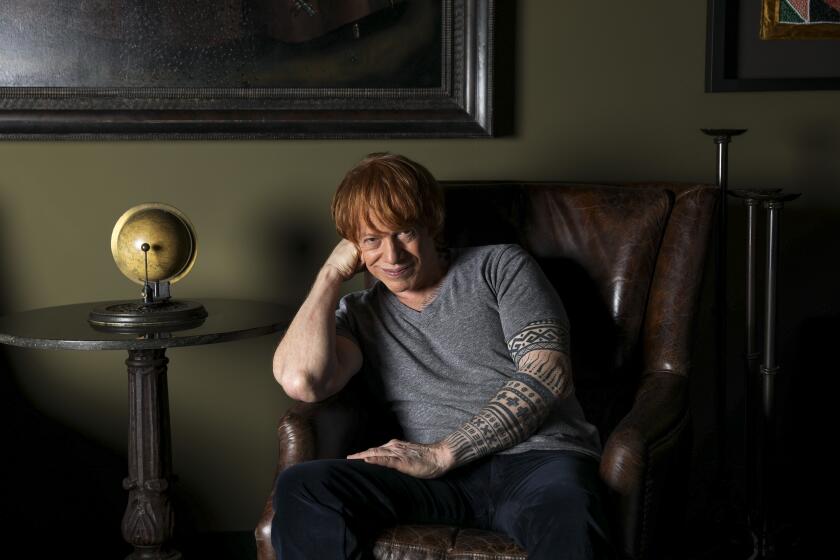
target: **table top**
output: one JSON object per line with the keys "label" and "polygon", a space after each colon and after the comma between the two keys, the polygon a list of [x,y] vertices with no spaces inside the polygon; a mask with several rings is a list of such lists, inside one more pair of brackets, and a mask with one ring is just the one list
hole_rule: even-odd
{"label": "table top", "polygon": [[138,333],[107,331],[95,328],[88,321],[89,312],[96,307],[119,302],[111,301],[83,303],[38,309],[10,314],[0,318],[0,343],[24,347],[44,349],[100,350],[153,349],[190,346],[223,342],[270,334],[286,328],[294,314],[288,307],[276,303],[226,299],[208,299],[190,299],[203,304],[209,315],[200,325],[191,328],[169,332]]}

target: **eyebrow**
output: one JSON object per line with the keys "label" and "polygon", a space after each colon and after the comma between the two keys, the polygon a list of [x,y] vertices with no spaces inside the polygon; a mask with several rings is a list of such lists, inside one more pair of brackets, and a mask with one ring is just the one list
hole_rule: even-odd
{"label": "eyebrow", "polygon": [[395,229],[388,231],[381,231],[373,229],[361,229],[361,237],[384,235],[396,234],[416,228],[407,226],[405,227],[398,227]]}

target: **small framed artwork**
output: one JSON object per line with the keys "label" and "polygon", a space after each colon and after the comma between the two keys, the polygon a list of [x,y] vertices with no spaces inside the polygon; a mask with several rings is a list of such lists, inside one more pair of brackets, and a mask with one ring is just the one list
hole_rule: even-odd
{"label": "small framed artwork", "polygon": [[840,39],[840,0],[761,0],[762,7],[761,20],[761,38],[765,40],[782,39]]}
{"label": "small framed artwork", "polygon": [[706,75],[706,92],[721,92],[788,90],[840,90],[840,0],[708,0]]}
{"label": "small framed artwork", "polygon": [[458,137],[493,137],[493,83],[495,0],[193,0],[189,2],[134,0],[56,2],[0,1],[0,139],[159,139]]}

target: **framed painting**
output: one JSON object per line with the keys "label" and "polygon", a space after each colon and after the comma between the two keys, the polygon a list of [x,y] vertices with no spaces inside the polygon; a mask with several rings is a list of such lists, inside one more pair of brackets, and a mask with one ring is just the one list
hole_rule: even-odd
{"label": "framed painting", "polygon": [[145,0],[94,0],[86,2],[56,2],[49,0],[6,0],[0,4],[0,139],[157,139],[457,137],[492,137],[495,0],[194,0],[190,2],[149,2]]}
{"label": "framed painting", "polygon": [[[762,39],[762,26],[767,14],[782,14],[782,18],[792,19],[792,14],[781,11],[782,6],[804,5],[808,2],[789,2],[785,0],[708,0],[705,92],[765,91],[778,90],[840,90],[840,41],[814,35],[806,41],[794,35],[783,41]],[[777,25],[804,25],[813,29],[834,29],[834,24],[825,22],[838,2],[820,0],[826,9],[819,13],[825,14],[814,20],[809,16],[819,12],[807,10],[810,23],[781,23]],[[780,10],[772,11],[776,5]]]}
{"label": "framed painting", "polygon": [[781,39],[840,39],[840,0],[762,0],[761,29],[761,38],[766,40]]}

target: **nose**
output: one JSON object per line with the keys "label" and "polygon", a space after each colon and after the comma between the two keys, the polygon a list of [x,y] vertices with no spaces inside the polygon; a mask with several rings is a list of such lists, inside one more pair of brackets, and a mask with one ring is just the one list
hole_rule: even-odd
{"label": "nose", "polygon": [[398,264],[402,251],[400,244],[397,240],[389,236],[384,238],[383,257],[388,264]]}

